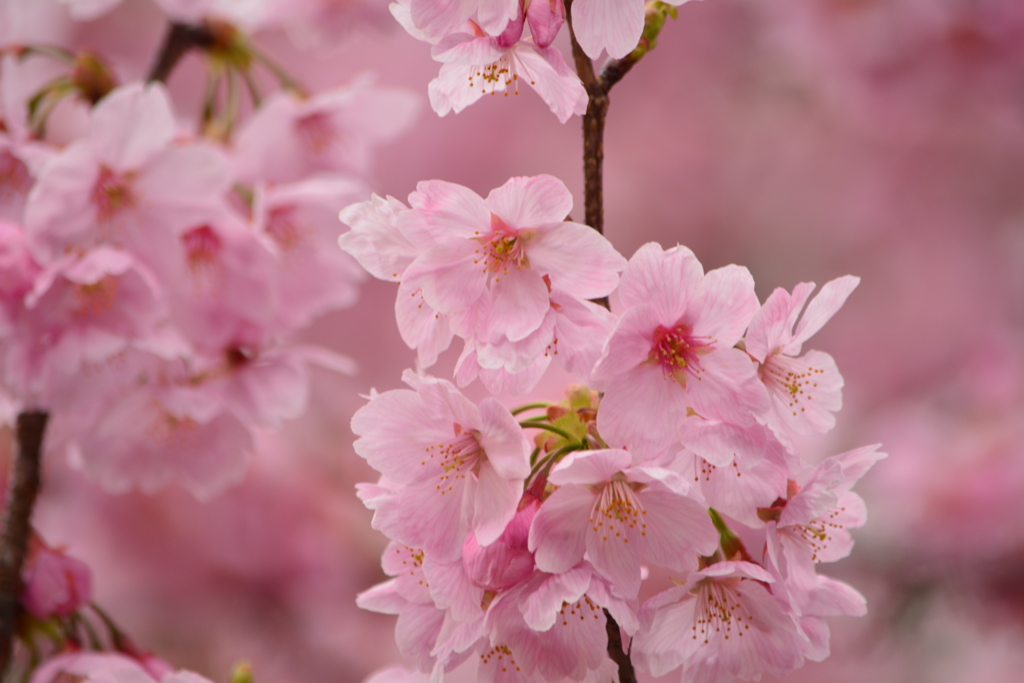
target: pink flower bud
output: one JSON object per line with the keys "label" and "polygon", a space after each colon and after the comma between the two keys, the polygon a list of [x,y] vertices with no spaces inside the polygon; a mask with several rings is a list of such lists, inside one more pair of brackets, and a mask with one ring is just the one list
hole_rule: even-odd
{"label": "pink flower bud", "polygon": [[84,563],[57,550],[49,548],[40,542],[36,547],[27,567],[24,577],[25,587],[20,600],[28,612],[39,619],[46,619],[51,616],[68,617],[91,600],[91,578],[89,569]]}

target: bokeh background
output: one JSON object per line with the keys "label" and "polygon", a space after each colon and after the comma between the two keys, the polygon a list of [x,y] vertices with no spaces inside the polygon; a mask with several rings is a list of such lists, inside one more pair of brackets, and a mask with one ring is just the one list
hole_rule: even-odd
{"label": "bokeh background", "polygon": [[[852,557],[824,570],[860,589],[869,599],[867,618],[831,620],[833,657],[790,674],[788,681],[1020,682],[1024,668],[1024,4],[1018,0],[710,0],[685,4],[651,53],[612,91],[606,143],[606,235],[626,257],[647,241],[690,246],[708,269],[735,262],[752,270],[762,300],[775,288],[855,273],[863,283],[810,346],[832,353],[846,379],[845,404],[835,432],[803,444],[810,461],[878,441],[890,455],[858,485],[870,512]],[[62,544],[93,567],[96,596],[139,642],[175,664],[223,681],[233,661],[249,659],[262,683],[358,682],[375,669],[401,661],[393,643],[393,618],[358,611],[354,595],[384,578],[378,560],[385,543],[354,494],[354,484],[375,476],[352,451],[349,419],[370,389],[395,389],[415,356],[402,344],[393,321],[394,284],[368,281],[356,306],[323,319],[309,338],[359,360],[357,377],[315,374],[309,411],[279,432],[265,434],[245,482],[205,505],[174,486],[156,495],[107,495],[56,456],[49,458],[35,524],[52,544]],[[583,207],[579,119],[560,125],[534,93],[484,99],[459,115],[437,118],[426,104],[426,85],[438,72],[428,49],[396,27],[383,0],[334,0],[359,18],[345,39],[324,41],[280,29],[258,33],[256,40],[314,91],[373,70],[381,84],[404,86],[423,95],[424,110],[413,130],[377,153],[372,189],[404,199],[420,179],[460,182],[483,195],[512,176],[548,173],[563,179]],[[166,19],[148,0],[129,0],[95,21],[73,23],[54,0],[0,0],[0,5],[22,4],[21,25],[0,27],[0,38],[48,41],[72,48],[101,47],[123,81],[141,78],[163,34]],[[186,58],[168,82],[179,113],[197,112],[203,65],[195,55]],[[557,399],[566,378],[552,375],[533,393]],[[57,115],[70,130],[82,116],[70,105]],[[452,349],[435,371],[445,377],[458,353]]]}

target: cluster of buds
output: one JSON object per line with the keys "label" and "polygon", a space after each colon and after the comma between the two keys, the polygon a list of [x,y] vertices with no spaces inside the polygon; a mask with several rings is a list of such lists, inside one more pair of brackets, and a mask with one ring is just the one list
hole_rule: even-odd
{"label": "cluster of buds", "polygon": [[[617,670],[608,653],[608,633],[617,629],[638,668],[660,675],[682,667],[684,681],[723,681],[785,672],[828,655],[827,615],[863,615],[866,601],[853,587],[818,573],[815,565],[844,558],[853,547],[849,531],[865,523],[864,504],[850,488],[882,454],[875,445],[843,453],[812,467],[799,457],[794,436],[826,433],[834,424],[844,382],[829,354],[800,348],[839,309],[860,280],[849,275],[830,282],[808,303],[815,285],[801,282],[791,293],[779,288],[761,305],[748,269],[733,265],[706,272],[689,249],[646,244],[628,262],[597,232],[566,220],[572,199],[556,178],[514,178],[484,199],[466,188],[438,181],[423,182],[405,204],[375,197],[341,212],[351,229],[339,241],[372,275],[400,283],[396,311],[404,340],[419,353],[420,371],[403,375],[408,388],[373,394],[352,420],[356,452],[382,475],[377,483],[360,485],[360,498],[375,511],[373,525],[390,539],[382,567],[392,579],[361,594],[357,602],[367,609],[399,615],[396,635],[401,652],[438,677],[472,655],[478,656],[480,681],[608,680]],[[553,358],[578,379],[560,403],[532,403],[510,410],[492,396],[474,404],[450,381],[422,374],[457,334],[466,343],[454,375],[461,387],[478,378],[491,393],[523,394],[533,388]],[[587,301],[612,294],[614,313]],[[652,598],[639,602],[644,580],[657,584]]]}

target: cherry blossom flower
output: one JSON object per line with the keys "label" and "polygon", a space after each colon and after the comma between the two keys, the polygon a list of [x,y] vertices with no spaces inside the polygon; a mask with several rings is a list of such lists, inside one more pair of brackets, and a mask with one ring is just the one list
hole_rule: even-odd
{"label": "cherry blossom flower", "polygon": [[319,93],[309,98],[300,98],[289,92],[277,92],[267,98],[259,109],[242,127],[235,138],[232,162],[237,178],[244,182],[265,182],[284,183],[298,181],[317,171],[340,171],[361,174],[368,171],[374,146],[391,140],[407,129],[414,119],[420,107],[418,97],[403,89],[375,86],[372,77],[364,75],[348,85]]}
{"label": "cherry blossom flower", "polygon": [[443,314],[464,314],[463,324],[454,329],[459,336],[514,341],[523,340],[541,325],[550,308],[549,287],[581,299],[604,297],[618,283],[618,270],[624,261],[603,237],[587,227],[564,220],[572,206],[571,196],[564,184],[551,176],[515,177],[483,199],[465,187],[439,181],[421,182],[408,200],[438,240],[435,246],[419,256],[406,270],[403,282],[420,288],[427,305]]}
{"label": "cherry blossom flower", "polygon": [[772,506],[758,510],[762,520],[775,522],[781,553],[784,557],[787,581],[803,581],[803,589],[810,589],[814,583],[814,564],[840,560],[850,553],[854,542],[848,530],[861,527],[866,521],[866,510],[863,499],[850,489],[875,463],[887,455],[878,451],[879,444],[860,448],[826,459],[802,479],[802,485],[791,481],[788,499],[778,499]]}
{"label": "cherry blossom flower", "polygon": [[725,683],[735,677],[745,680],[759,679],[763,673],[782,674],[802,665],[804,640],[796,625],[765,587],[775,581],[766,569],[748,562],[720,562],[690,574],[684,583],[661,593],[647,601],[641,610],[641,630],[633,641],[633,653],[637,666],[659,676],[683,666],[683,682]]}
{"label": "cherry blossom flower", "polygon": [[278,319],[286,329],[301,329],[325,312],[351,306],[358,297],[358,285],[365,276],[350,256],[335,247],[338,211],[364,192],[361,181],[342,177],[320,178],[259,189],[256,195],[254,213],[257,230],[271,239],[277,255],[276,267],[281,303]]}
{"label": "cherry blossom flower", "polygon": [[472,33],[461,32],[448,34],[433,47],[432,54],[436,60],[444,63],[438,77],[429,86],[431,106],[441,117],[453,110],[456,114],[486,94],[517,94],[520,82],[529,83],[563,124],[574,114],[581,115],[587,110],[588,96],[578,77],[568,66],[558,50],[522,38],[525,16],[521,12],[497,38],[479,29]]}
{"label": "cherry blossom flower", "polygon": [[859,282],[859,278],[846,276],[827,283],[811,302],[798,323],[797,319],[814,287],[814,283],[802,283],[796,286],[792,295],[780,288],[775,290],[751,321],[745,340],[746,351],[761,364],[759,374],[771,394],[776,421],[799,434],[815,434],[828,432],[835,424],[833,413],[842,408],[841,391],[843,380],[831,355],[818,351],[810,351],[799,357],[802,344],[815,333],[836,313]]}
{"label": "cherry blossom flower", "polygon": [[92,111],[87,136],[71,144],[42,168],[38,181],[30,193],[25,211],[25,228],[37,256],[56,257],[70,247],[86,248],[101,242],[125,246],[142,257],[158,257],[166,242],[152,237],[172,233],[220,208],[231,180],[223,154],[206,145],[175,143],[176,125],[166,92],[161,85],[133,83],[120,87],[101,100]]}
{"label": "cherry blossom flower", "polygon": [[598,416],[598,428],[608,443],[625,446],[640,454],[657,453],[677,439],[680,426],[691,409],[701,416],[747,426],[770,407],[767,393],[756,377],[756,366],[744,352],[734,348],[758,307],[752,279],[747,269],[731,265],[706,273],[690,250],[679,246],[664,252],[655,242],[640,247],[624,271],[619,291],[620,300],[626,308],[593,373],[594,382],[606,391]]}
{"label": "cherry blossom flower", "polygon": [[6,362],[7,379],[25,391],[36,391],[50,372],[75,373],[84,364],[99,363],[124,350],[131,344],[145,339],[165,314],[162,294],[153,275],[126,252],[102,246],[82,255],[72,254],[52,262],[35,280],[32,291],[25,296],[25,311]]}
{"label": "cherry blossom flower", "polygon": [[464,397],[447,381],[417,376],[408,370],[402,378],[413,390],[395,390],[379,394],[353,416],[352,429],[360,438],[355,442],[355,451],[393,482],[404,485],[394,498],[381,504],[393,508],[393,517],[401,527],[399,541],[420,548],[442,560],[458,557],[467,534],[472,530],[481,546],[496,542],[515,513],[529,468],[529,444],[512,415],[494,399],[485,399],[478,407]]}
{"label": "cherry blossom flower", "polygon": [[596,450],[571,453],[552,469],[548,481],[559,486],[545,501],[534,520],[530,535],[530,547],[536,554],[537,566],[544,571],[560,573],[577,564],[586,555],[597,570],[612,581],[625,597],[634,597],[640,588],[642,559],[680,572],[695,568],[698,555],[710,555],[718,546],[718,537],[707,514],[707,507],[677,474],[657,468],[632,467],[632,456],[625,450]]}

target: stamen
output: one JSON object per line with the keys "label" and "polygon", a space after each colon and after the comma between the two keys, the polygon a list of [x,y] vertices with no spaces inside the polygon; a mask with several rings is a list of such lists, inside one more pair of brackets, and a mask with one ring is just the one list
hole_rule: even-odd
{"label": "stamen", "polygon": [[476,437],[471,431],[466,430],[460,425],[454,424],[455,437],[452,441],[429,446],[424,449],[426,454],[420,466],[430,465],[435,466],[439,465],[441,469],[438,483],[435,488],[443,495],[453,490],[455,481],[466,478],[468,473],[476,473],[482,460],[486,457]]}
{"label": "stamen", "polygon": [[77,316],[83,317],[98,316],[112,309],[119,284],[118,280],[108,275],[93,283],[75,283],[73,290],[73,294],[76,304],[73,313]]}
{"label": "stamen", "polygon": [[628,545],[630,536],[636,537],[638,531],[640,537],[646,536],[646,528],[645,517],[647,513],[640,502],[631,484],[626,480],[613,478],[602,490],[596,501],[589,520],[592,531],[599,533],[602,541],[619,540]]}
{"label": "stamen", "polygon": [[706,645],[715,634],[722,634],[723,639],[728,640],[734,635],[742,637],[754,619],[735,590],[735,586],[741,579],[709,579],[702,580],[698,587],[692,630],[694,640],[701,639]]}
{"label": "stamen", "polygon": [[708,339],[693,336],[688,325],[677,325],[670,329],[660,325],[655,329],[651,349],[648,356],[648,362],[659,365],[662,369],[664,378],[676,380],[685,390],[687,375],[694,376],[699,382],[703,371],[698,358],[709,352],[714,342]]}
{"label": "stamen", "polygon": [[107,166],[101,166],[91,197],[93,203],[96,207],[97,221],[102,224],[109,224],[123,210],[137,207],[137,198],[131,186],[133,176],[131,172],[122,175],[115,172]]}

